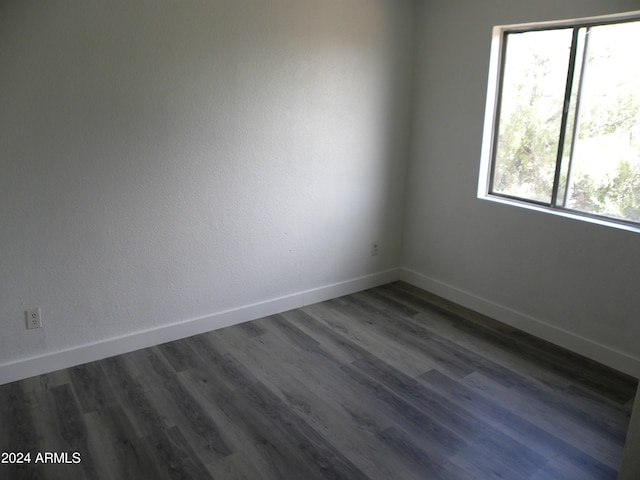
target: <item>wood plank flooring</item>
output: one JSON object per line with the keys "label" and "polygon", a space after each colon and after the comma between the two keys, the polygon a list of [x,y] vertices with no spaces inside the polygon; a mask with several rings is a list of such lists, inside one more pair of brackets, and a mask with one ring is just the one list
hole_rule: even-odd
{"label": "wood plank flooring", "polygon": [[[430,479],[579,480],[616,479],[637,381],[401,282],[395,283],[213,332],[5,385],[0,387],[0,452],[31,452],[31,464],[0,464],[1,479],[350,479]],[[54,462],[36,464],[37,454],[55,452]]]}

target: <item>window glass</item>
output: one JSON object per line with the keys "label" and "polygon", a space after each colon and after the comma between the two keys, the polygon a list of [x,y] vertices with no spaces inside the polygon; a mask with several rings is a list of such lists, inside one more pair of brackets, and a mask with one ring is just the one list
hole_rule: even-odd
{"label": "window glass", "polygon": [[640,42],[640,21],[636,20],[605,24],[582,24],[555,28],[544,26],[529,30],[503,32],[498,93],[492,128],[493,140],[488,193],[544,206],[633,223],[640,223],[640,63],[638,53]]}
{"label": "window glass", "polygon": [[579,97],[574,108],[578,110],[576,132],[569,158],[564,160],[569,162],[566,206],[581,211],[640,222],[640,65],[638,54],[640,43],[640,22],[590,27],[588,32]]}
{"label": "window glass", "polygon": [[572,36],[572,29],[517,33],[508,35],[504,65],[499,116],[499,131],[492,188],[496,192],[520,198],[550,203],[552,194],[567,76]]}

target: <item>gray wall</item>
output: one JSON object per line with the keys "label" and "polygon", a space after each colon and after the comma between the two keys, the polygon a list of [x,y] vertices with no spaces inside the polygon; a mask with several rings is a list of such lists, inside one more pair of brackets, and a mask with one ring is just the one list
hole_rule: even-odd
{"label": "gray wall", "polygon": [[[4,0],[0,8],[0,365],[121,337],[384,271],[398,265],[408,124],[408,84],[410,76],[412,2],[392,0],[149,1],[42,1]],[[24,308],[41,305],[45,327],[34,332],[25,330]],[[371,241],[379,240],[380,255],[370,257]]]}
{"label": "gray wall", "polygon": [[640,234],[577,221],[487,201],[476,198],[492,27],[498,25],[570,18],[640,10],[640,0],[541,0],[533,2],[506,0],[429,0],[421,3],[417,30],[419,34],[415,77],[414,117],[408,187],[403,261],[412,281],[536,334],[639,376],[640,312],[639,290],[640,278]]}

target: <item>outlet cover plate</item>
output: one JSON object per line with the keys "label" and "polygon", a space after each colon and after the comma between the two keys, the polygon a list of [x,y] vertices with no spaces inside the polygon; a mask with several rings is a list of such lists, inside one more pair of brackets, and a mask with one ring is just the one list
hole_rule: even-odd
{"label": "outlet cover plate", "polygon": [[37,308],[33,308],[26,310],[26,319],[27,329],[33,329],[42,327],[42,321],[41,310],[38,306]]}

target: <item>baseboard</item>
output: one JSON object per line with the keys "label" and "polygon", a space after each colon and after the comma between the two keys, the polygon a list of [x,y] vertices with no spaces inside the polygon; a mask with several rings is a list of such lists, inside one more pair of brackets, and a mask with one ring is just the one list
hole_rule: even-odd
{"label": "baseboard", "polygon": [[640,358],[629,355],[592,340],[552,325],[539,319],[483,298],[433,278],[404,267],[400,271],[400,279],[417,287],[449,300],[530,334],[634,377],[640,378]]}
{"label": "baseboard", "polygon": [[443,282],[407,268],[389,270],[272,299],[156,328],[69,349],[0,365],[0,385],[42,374],[121,354],[237,324],[371,288],[397,280],[401,280],[490,317],[632,376],[640,379],[640,358],[634,357],[573,333],[549,324],[541,320],[480,297]]}
{"label": "baseboard", "polygon": [[399,279],[399,269],[391,269],[382,272],[287,295],[265,301],[211,314],[206,316],[179,322],[144,331],[139,331],[128,335],[70,349],[0,365],[0,385],[121,354],[218,329],[267,316],[382,285]]}

